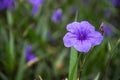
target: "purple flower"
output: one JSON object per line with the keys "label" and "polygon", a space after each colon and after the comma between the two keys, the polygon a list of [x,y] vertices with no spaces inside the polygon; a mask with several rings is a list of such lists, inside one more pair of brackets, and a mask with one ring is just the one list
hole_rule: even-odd
{"label": "purple flower", "polygon": [[118,6],[120,7],[120,0],[112,0],[113,5]]}
{"label": "purple flower", "polygon": [[62,10],[60,9],[58,9],[54,11],[52,17],[52,21],[56,23],[59,23],[62,19]]}
{"label": "purple flower", "polygon": [[32,47],[29,45],[27,45],[26,48],[26,60],[29,61],[36,59],[35,55],[34,55],[30,52],[32,52]]}
{"label": "purple flower", "polygon": [[13,7],[14,3],[14,0],[0,0],[0,10],[9,8]]}
{"label": "purple flower", "polygon": [[101,25],[102,27],[103,25],[105,35],[110,36],[114,35],[113,34],[112,30],[110,28],[106,23],[102,22]]}
{"label": "purple flower", "polygon": [[29,1],[32,5],[33,6],[32,11],[32,15],[36,15],[38,13],[39,9],[39,8],[42,4],[44,1],[45,0],[29,0]]}
{"label": "purple flower", "polygon": [[112,32],[109,26],[107,24],[105,27],[105,34],[109,36],[112,35]]}
{"label": "purple flower", "polygon": [[86,21],[81,21],[83,22],[73,22],[67,25],[67,31],[70,31],[67,33],[66,34],[63,39],[65,47],[69,47],[74,46],[75,49],[80,52],[88,52],[92,46],[94,46],[98,45],[102,42],[103,38],[103,37],[99,32],[95,31],[95,30],[94,26],[90,24],[90,23]]}

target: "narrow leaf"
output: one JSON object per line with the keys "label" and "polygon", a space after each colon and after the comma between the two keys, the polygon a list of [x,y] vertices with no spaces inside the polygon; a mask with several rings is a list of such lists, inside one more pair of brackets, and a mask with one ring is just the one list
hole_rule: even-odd
{"label": "narrow leaf", "polygon": [[24,46],[23,51],[21,55],[20,62],[17,74],[16,79],[17,80],[22,80],[23,76],[23,73],[25,69],[25,48]]}
{"label": "narrow leaf", "polygon": [[78,60],[77,56],[78,56],[77,52],[72,46],[70,53],[70,58],[69,71],[69,80],[77,80],[77,66]]}
{"label": "narrow leaf", "polygon": [[11,26],[12,28],[13,22],[13,18],[12,14],[10,10],[7,10],[7,18],[9,26]]}

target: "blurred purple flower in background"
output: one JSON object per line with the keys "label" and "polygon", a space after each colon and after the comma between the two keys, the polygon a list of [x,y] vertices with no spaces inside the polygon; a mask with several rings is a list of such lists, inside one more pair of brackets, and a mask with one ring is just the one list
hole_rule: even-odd
{"label": "blurred purple flower in background", "polygon": [[112,0],[112,4],[115,6],[119,6],[120,8],[120,0]]}
{"label": "blurred purple flower in background", "polygon": [[111,29],[110,28],[106,23],[102,22],[101,25],[102,27],[103,25],[105,35],[109,36],[109,37],[113,35],[113,33]]}
{"label": "blurred purple flower in background", "polygon": [[0,0],[0,10],[10,8],[14,6],[14,0]]}
{"label": "blurred purple flower in background", "polygon": [[58,9],[54,11],[52,17],[52,21],[56,23],[59,23],[62,19],[62,10],[60,9]]}
{"label": "blurred purple flower in background", "polygon": [[43,4],[44,0],[29,0],[29,1],[32,5],[33,6],[32,10],[32,14],[33,16],[37,14],[41,5]]}
{"label": "blurred purple flower in background", "polygon": [[113,35],[112,34],[112,31],[108,25],[106,25],[105,28],[105,34],[109,36]]}
{"label": "blurred purple flower in background", "polygon": [[35,60],[36,58],[34,54],[32,54],[32,49],[31,45],[27,45],[25,51],[26,49],[26,60],[29,61]]}
{"label": "blurred purple flower in background", "polygon": [[113,12],[109,9],[105,9],[105,11],[104,11],[106,16],[109,17],[111,17],[112,13]]}
{"label": "blurred purple flower in background", "polygon": [[90,23],[86,21],[81,21],[83,22],[73,22],[67,25],[67,30],[70,32],[66,33],[66,34],[63,39],[65,47],[69,47],[74,46],[75,49],[80,52],[88,52],[92,46],[94,46],[98,45],[102,42],[103,38],[103,37],[99,32],[95,31],[94,26],[90,24]]}

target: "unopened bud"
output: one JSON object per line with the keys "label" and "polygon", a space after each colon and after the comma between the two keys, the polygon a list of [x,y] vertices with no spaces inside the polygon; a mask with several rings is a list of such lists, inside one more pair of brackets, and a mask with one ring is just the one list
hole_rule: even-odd
{"label": "unopened bud", "polygon": [[99,29],[102,35],[103,35],[105,28],[105,23],[103,21],[100,26],[100,29]]}

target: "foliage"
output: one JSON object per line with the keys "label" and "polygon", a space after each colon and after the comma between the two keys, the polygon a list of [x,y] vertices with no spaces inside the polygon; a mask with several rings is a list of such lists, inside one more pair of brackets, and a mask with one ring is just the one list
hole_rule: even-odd
{"label": "foliage", "polygon": [[[120,57],[120,14],[120,6],[116,6],[112,4],[110,0],[99,0],[101,1],[93,0],[44,0],[43,4],[39,7],[39,11],[36,15],[32,15],[31,10],[32,12],[32,6],[28,1],[22,0],[15,0],[14,8],[0,10],[0,80],[55,80],[63,80],[68,77],[69,69],[69,65],[70,53],[69,49],[64,47],[63,41],[63,37],[67,31],[66,30],[66,25],[74,21],[76,13],[75,9],[75,7],[78,13],[77,20],[78,22],[85,20],[89,21],[92,25],[94,25],[97,31],[99,31],[100,23],[105,22],[109,26],[111,30],[113,35],[111,36],[104,34],[103,33],[104,37],[102,44],[98,46],[93,47],[87,54],[81,54],[81,59],[78,63],[77,76],[81,75],[81,80],[117,80],[119,79],[120,71]],[[32,53],[36,56],[38,60],[34,62],[30,62],[25,59],[25,48],[27,45],[31,45],[33,49],[32,48]],[[62,19],[59,23],[54,23],[51,19],[53,12],[57,9],[61,9],[63,14]],[[85,64],[82,67],[82,72],[80,75],[80,70],[81,64],[80,66],[80,61]],[[111,14],[107,15],[105,12],[106,9],[110,10]],[[86,57],[85,61],[84,63],[84,61],[85,56]]]}

